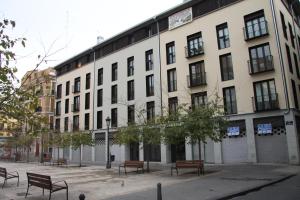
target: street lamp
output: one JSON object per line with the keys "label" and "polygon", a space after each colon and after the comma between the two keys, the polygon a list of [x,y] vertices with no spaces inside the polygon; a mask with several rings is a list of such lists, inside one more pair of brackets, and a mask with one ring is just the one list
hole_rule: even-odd
{"label": "street lamp", "polygon": [[110,141],[109,134],[109,128],[111,120],[108,116],[106,119],[107,131],[107,158],[106,169],[110,169],[111,168],[110,155],[110,151],[109,146],[110,146],[109,142],[110,144],[109,139]]}

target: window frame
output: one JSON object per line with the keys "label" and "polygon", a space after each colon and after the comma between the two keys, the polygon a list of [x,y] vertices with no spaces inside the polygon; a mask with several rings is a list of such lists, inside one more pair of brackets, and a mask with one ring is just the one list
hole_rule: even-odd
{"label": "window frame", "polygon": [[[227,115],[236,114],[238,113],[237,102],[235,87],[236,86],[229,86],[231,87],[227,87],[223,88],[223,92],[224,106],[224,110],[226,114]],[[226,90],[229,90],[230,95],[229,96],[229,101],[227,101],[227,99]],[[229,105],[230,109],[228,112],[228,107],[227,103],[231,104]],[[234,96],[232,92],[232,91],[234,91]]]}
{"label": "window frame", "polygon": [[167,65],[171,64],[176,63],[176,57],[175,42],[173,41],[166,44],[166,55]]}
{"label": "window frame", "polygon": [[167,76],[168,88],[168,92],[173,92],[177,91],[177,75],[176,68],[172,68],[172,69],[167,70]]}
{"label": "window frame", "polygon": [[130,101],[134,100],[135,98],[135,93],[134,80],[131,80],[127,82],[127,100]]}
{"label": "window frame", "polygon": [[[233,66],[232,55],[231,53],[227,53],[227,54],[220,55],[219,58],[221,74],[221,80],[223,81],[227,81],[234,80],[234,73]],[[225,63],[222,61],[224,61],[223,58],[225,58]]]}
{"label": "window frame", "polygon": [[134,56],[127,58],[127,76],[129,77],[134,75]]}
{"label": "window frame", "polygon": [[[230,43],[229,30],[227,22],[221,24],[216,26],[217,39],[218,43],[218,48],[219,50],[228,48],[230,47]],[[223,35],[221,37],[220,32],[221,31]],[[227,34],[228,32],[227,36],[226,33],[225,29],[227,29]],[[225,45],[222,48],[221,44]]]}
{"label": "window frame", "polygon": [[152,74],[147,76],[146,77],[146,95],[147,97],[152,96],[154,96],[154,74]]}

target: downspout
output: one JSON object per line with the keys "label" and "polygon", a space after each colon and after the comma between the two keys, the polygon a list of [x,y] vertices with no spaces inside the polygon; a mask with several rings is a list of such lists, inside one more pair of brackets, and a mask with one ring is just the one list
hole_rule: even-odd
{"label": "downspout", "polygon": [[279,34],[277,23],[276,14],[274,4],[274,0],[270,0],[270,4],[272,12],[272,16],[274,27],[276,39],[276,43],[279,56],[281,72],[282,77],[283,81],[283,85],[285,97],[287,113],[286,111],[284,114],[289,114],[290,110],[290,106],[289,99],[288,90],[287,86],[286,77],[284,66],[282,51],[281,46]]}
{"label": "downspout", "polygon": [[96,84],[96,69],[95,58],[96,60],[95,55],[96,52],[95,49],[91,49],[93,50],[93,56],[94,54],[93,59],[94,59],[93,63],[94,61],[93,72],[94,76],[93,83],[93,99],[92,110],[93,116],[92,125],[92,129],[91,133],[93,134],[94,130],[94,125],[95,109],[94,110],[95,106],[95,99],[96,89],[95,91],[96,87],[95,88]]}
{"label": "downspout", "polygon": [[156,22],[157,30],[158,44],[158,48],[159,60],[159,64],[160,80],[160,104],[161,114],[159,115],[163,116],[163,110],[162,95],[162,80],[161,65],[161,58],[160,43],[160,36],[159,23],[156,17],[156,16],[153,18]]}

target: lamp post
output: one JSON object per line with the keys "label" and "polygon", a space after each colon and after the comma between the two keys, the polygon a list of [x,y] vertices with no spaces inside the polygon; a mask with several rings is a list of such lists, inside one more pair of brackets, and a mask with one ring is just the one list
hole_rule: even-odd
{"label": "lamp post", "polygon": [[109,132],[109,128],[111,120],[108,116],[106,119],[107,131],[107,158],[106,169],[110,169],[111,168],[110,155],[110,143]]}

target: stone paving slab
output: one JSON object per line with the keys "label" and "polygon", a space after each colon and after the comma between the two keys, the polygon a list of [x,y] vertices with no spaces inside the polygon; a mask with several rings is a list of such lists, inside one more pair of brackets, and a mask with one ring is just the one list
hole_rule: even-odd
{"label": "stone paving slab", "polygon": [[[84,193],[86,196],[86,200],[122,200],[156,200],[156,184],[160,182],[163,188],[163,200],[179,200],[210,199],[249,188],[275,180],[300,171],[300,167],[284,165],[235,165],[231,166],[227,165],[212,165],[206,167],[207,174],[203,176],[197,176],[196,172],[189,170],[179,170],[179,176],[170,176],[170,170],[169,166],[163,166],[160,171],[156,165],[154,172],[142,174],[137,174],[134,172],[119,176],[117,166],[107,171],[104,166],[70,167],[43,166],[36,163],[35,164],[0,162],[0,166],[10,168],[12,171],[17,170],[20,175],[20,186],[16,188],[16,179],[8,180],[8,183],[2,191],[0,188],[0,200],[23,200],[27,186],[27,181],[26,172],[29,171],[36,173],[51,175],[54,180],[66,180],[69,185],[69,200],[78,200],[79,194]],[[29,200],[41,200],[48,199],[48,191],[45,191],[45,197],[42,196],[42,189],[34,187],[30,188],[30,195],[26,198]],[[65,200],[65,191],[60,191],[52,194],[52,200]]]}

